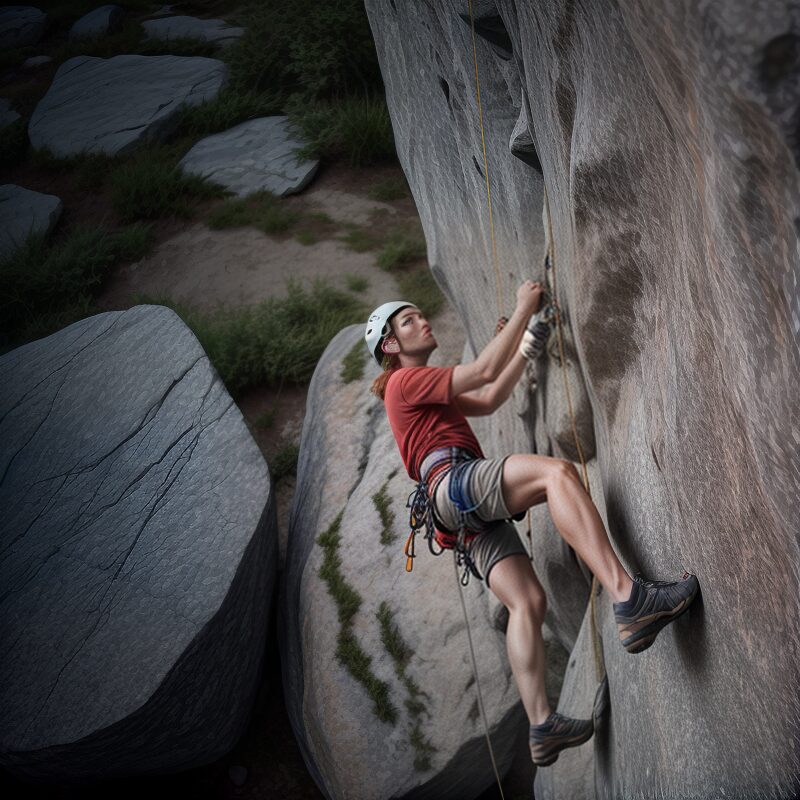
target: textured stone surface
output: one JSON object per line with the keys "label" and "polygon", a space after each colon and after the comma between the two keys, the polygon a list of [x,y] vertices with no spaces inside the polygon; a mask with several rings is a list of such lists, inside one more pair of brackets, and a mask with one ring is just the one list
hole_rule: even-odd
{"label": "textured stone surface", "polygon": [[11,105],[11,101],[6,98],[0,98],[0,129],[8,126],[20,119],[21,115],[12,109]]}
{"label": "textured stone surface", "polygon": [[231,190],[241,197],[263,190],[282,196],[300,191],[311,181],[319,165],[319,160],[298,159],[293,152],[304,144],[290,132],[288,118],[283,116],[271,116],[244,122],[227,131],[203,139],[196,143],[179,163],[184,171],[202,176]]}
{"label": "textured stone surface", "polygon": [[87,39],[112,33],[120,28],[125,16],[124,11],[120,6],[109,4],[100,7],[86,14],[74,23],[69,32],[69,39],[74,40]]}
{"label": "textured stone surface", "polygon": [[146,140],[163,138],[174,126],[182,107],[197,105],[216,96],[226,80],[228,69],[221,61],[202,57],[120,55],[109,59],[80,56],[68,60],[60,66],[47,93],[37,106],[29,123],[29,137],[34,148],[47,148],[59,157],[83,153],[121,154],[133,150]]}
{"label": "textured stone surface", "polygon": [[173,16],[143,21],[142,26],[149,38],[160,39],[192,38],[215,43],[225,46],[234,42],[244,34],[243,28],[230,25],[222,19],[201,19],[189,16]]}
{"label": "textured stone surface", "polygon": [[63,209],[62,201],[58,197],[33,191],[11,184],[0,185],[0,257],[6,256],[23,244],[31,234],[49,234],[58,221]]}
{"label": "textured stone surface", "polygon": [[48,15],[37,8],[28,6],[5,6],[0,8],[0,49],[9,49],[34,45],[40,40],[46,28]]}
{"label": "textured stone surface", "polygon": [[[361,324],[345,328],[332,340],[316,368],[309,391],[298,464],[298,479],[291,515],[279,615],[279,636],[287,711],[308,768],[327,797],[394,798],[475,798],[493,782],[474,684],[457,578],[450,551],[435,559],[422,537],[418,537],[413,572],[406,573],[404,551],[408,514],[403,502],[414,487],[404,470],[382,403],[367,391],[376,371],[367,366],[364,378],[345,384],[340,378],[342,359],[354,345],[364,345]],[[478,672],[495,753],[501,770],[508,769],[517,737],[527,733],[522,706],[508,665],[503,633],[506,618],[489,599],[485,586],[473,579],[463,591],[478,663]],[[352,635],[369,658],[376,679],[387,683],[387,697],[397,711],[396,725],[379,719],[365,687],[335,658],[340,625],[337,606],[319,572],[326,553],[317,540],[342,510],[339,572],[363,600],[352,621]],[[410,698],[382,641],[377,611],[386,602],[401,637],[410,649],[405,674],[427,695],[421,698],[425,709],[416,720],[404,703]],[[416,724],[422,738],[436,746],[428,768],[415,769],[416,750],[409,741]],[[392,542],[382,543],[382,521],[372,498],[384,486],[394,520],[389,529]]]}
{"label": "textured stone surface", "polygon": [[0,357],[0,503],[4,511],[0,523],[0,615],[4,656],[0,665],[0,763],[16,774],[43,780],[74,781],[186,769],[218,759],[236,743],[251,710],[263,656],[276,571],[277,544],[274,498],[267,467],[240,414],[193,334],[170,309],[141,304],[126,311],[97,314]]}
{"label": "textured stone surface", "polygon": [[[592,494],[604,499],[610,536],[626,567],[657,579],[675,579],[687,567],[700,577],[701,595],[686,618],[664,630],[650,651],[633,657],[619,646],[608,596],[601,591],[598,612],[611,704],[609,733],[555,763],[537,783],[537,799],[577,796],[577,785],[596,798],[788,798],[798,794],[797,754],[800,737],[800,554],[797,397],[800,393],[798,205],[796,10],[789,2],[623,3],[523,2],[476,2],[481,92],[505,311],[521,278],[542,279],[542,172],[552,208],[558,296],[568,324],[567,350],[579,429],[591,437],[586,452],[596,452]],[[422,6],[367,0],[400,159],[422,218],[433,272],[464,318],[474,350],[485,344],[497,315],[470,30],[455,1]],[[580,645],[577,597],[587,600],[587,577],[539,518],[534,520],[535,563],[548,592],[556,634],[575,645],[575,667],[566,671],[563,697],[588,700],[595,683],[592,650]],[[525,431],[498,422],[497,448],[513,444],[545,454],[568,454],[559,362],[552,354],[539,374],[539,392],[522,420]]]}

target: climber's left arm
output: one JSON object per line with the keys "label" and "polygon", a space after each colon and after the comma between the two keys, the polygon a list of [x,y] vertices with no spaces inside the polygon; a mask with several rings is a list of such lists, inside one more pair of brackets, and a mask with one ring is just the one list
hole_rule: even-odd
{"label": "climber's left arm", "polygon": [[486,385],[477,391],[466,392],[456,396],[454,401],[465,416],[482,416],[492,414],[509,398],[514,387],[520,379],[527,361],[516,349],[512,356],[496,380]]}

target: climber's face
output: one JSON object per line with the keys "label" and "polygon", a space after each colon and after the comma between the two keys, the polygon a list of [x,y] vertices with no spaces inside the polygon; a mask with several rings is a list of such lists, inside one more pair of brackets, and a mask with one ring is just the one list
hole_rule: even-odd
{"label": "climber's face", "polygon": [[390,347],[392,338],[399,346],[401,355],[417,356],[422,355],[428,355],[438,346],[430,325],[417,307],[410,306],[399,311],[392,319],[390,323],[393,332],[393,336],[387,336],[385,342]]}

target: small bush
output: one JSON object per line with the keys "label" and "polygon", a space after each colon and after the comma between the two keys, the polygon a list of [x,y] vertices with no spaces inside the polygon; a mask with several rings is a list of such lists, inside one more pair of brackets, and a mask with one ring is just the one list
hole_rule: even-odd
{"label": "small bush", "polygon": [[295,239],[301,244],[305,246],[309,246],[318,243],[318,238],[315,234],[310,231],[306,230],[302,230],[295,234]]}
{"label": "small bush", "polygon": [[141,154],[132,162],[119,165],[111,176],[112,204],[122,221],[151,220],[169,216],[192,217],[197,201],[223,196],[225,189],[198,176],[184,173],[174,159],[153,149]]}
{"label": "small bush", "polygon": [[251,226],[270,234],[283,233],[293,226],[300,218],[299,214],[284,205],[281,198],[267,191],[261,191],[246,198],[230,199],[213,210],[208,217],[208,226],[217,229]]}
{"label": "small bush", "polygon": [[351,250],[355,252],[364,252],[375,249],[380,245],[381,240],[376,232],[370,229],[350,223],[347,226],[348,230],[336,238],[343,243]]}
{"label": "small bush", "polygon": [[120,262],[140,260],[151,248],[153,237],[149,226],[136,225],[113,232],[99,228],[75,230],[60,243],[48,245],[43,236],[33,236],[19,249],[0,263],[0,313],[3,340],[26,340],[52,331],[49,326],[74,315],[76,309],[90,308],[92,290],[102,282],[110,267]]}
{"label": "small bush", "polygon": [[353,346],[346,356],[342,359],[342,367],[340,376],[344,383],[352,382],[363,377],[364,371],[364,359],[365,353],[361,341],[357,341]]}
{"label": "small bush", "polygon": [[241,92],[228,89],[219,93],[215,98],[197,106],[188,107],[183,110],[175,133],[176,137],[185,136],[194,139],[227,130],[236,125],[247,120],[280,113],[280,107],[276,100],[276,94],[257,94],[249,91]]}
{"label": "small bush", "polygon": [[360,167],[387,161],[395,161],[397,157],[391,123],[385,101],[384,96],[352,96],[333,101],[309,101],[301,95],[295,95],[285,104],[285,111],[295,129],[306,144],[296,151],[297,156],[303,158],[319,158],[327,162],[346,159],[352,167]]}
{"label": "small bush", "polygon": [[372,187],[369,192],[369,197],[377,201],[388,202],[395,201],[403,198],[409,196],[409,187],[404,177],[392,177],[384,180]]}
{"label": "small bush", "polygon": [[291,442],[287,442],[276,453],[270,461],[270,469],[273,481],[276,485],[287,476],[292,476],[296,475],[296,471],[299,452],[298,446]]}
{"label": "small bush", "polygon": [[359,293],[362,293],[369,288],[369,281],[366,277],[353,274],[347,274],[344,276],[348,290]]}
{"label": "small bush", "polygon": [[445,302],[445,298],[438,286],[430,270],[426,266],[412,270],[399,272],[395,275],[401,295],[419,308],[429,317],[435,317],[441,310]]}
{"label": "small bush", "polygon": [[425,240],[421,237],[413,235],[401,231],[392,233],[377,257],[377,263],[383,269],[391,271],[425,257],[427,252]]}

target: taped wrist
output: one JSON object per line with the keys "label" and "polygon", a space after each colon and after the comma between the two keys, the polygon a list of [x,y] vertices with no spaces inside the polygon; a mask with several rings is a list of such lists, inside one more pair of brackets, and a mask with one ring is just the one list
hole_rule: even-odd
{"label": "taped wrist", "polygon": [[520,354],[529,361],[531,361],[539,357],[544,351],[550,332],[550,325],[541,318],[537,319],[534,317],[529,324],[524,333],[519,349]]}

